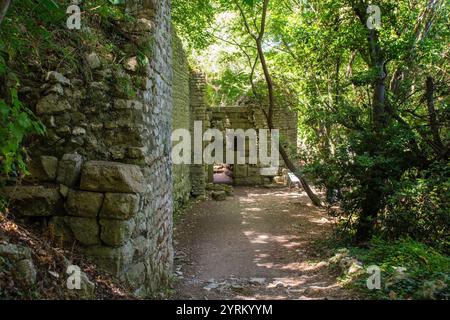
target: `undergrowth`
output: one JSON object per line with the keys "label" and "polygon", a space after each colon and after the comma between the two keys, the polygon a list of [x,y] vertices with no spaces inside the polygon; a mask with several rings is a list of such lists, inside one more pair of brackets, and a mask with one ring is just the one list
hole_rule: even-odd
{"label": "undergrowth", "polygon": [[[342,270],[341,280],[344,286],[370,299],[450,299],[450,257],[425,244],[406,238],[395,241],[389,241],[374,237],[366,248],[352,246],[348,243],[331,241],[322,244],[336,252],[346,251],[349,256],[363,263],[360,272],[350,273],[346,270]],[[381,288],[369,290],[367,284],[367,279],[372,275],[366,272],[368,266],[376,266],[380,268],[381,274]]]}

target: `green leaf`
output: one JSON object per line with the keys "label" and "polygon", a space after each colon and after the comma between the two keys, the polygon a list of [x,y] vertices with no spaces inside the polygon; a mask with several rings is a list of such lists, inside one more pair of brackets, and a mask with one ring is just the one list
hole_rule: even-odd
{"label": "green leaf", "polygon": [[5,122],[9,114],[10,110],[9,106],[6,103],[2,98],[0,101],[0,114]]}
{"label": "green leaf", "polygon": [[110,3],[114,5],[117,5],[122,4],[125,2],[122,0],[109,0]]}
{"label": "green leaf", "polygon": [[55,9],[59,9],[59,5],[53,0],[45,0],[41,1],[41,5],[42,3],[46,8],[50,10]]}

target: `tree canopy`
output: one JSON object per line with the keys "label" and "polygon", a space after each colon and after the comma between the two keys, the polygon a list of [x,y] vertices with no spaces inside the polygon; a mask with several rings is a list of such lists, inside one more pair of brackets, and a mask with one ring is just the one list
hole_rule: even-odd
{"label": "tree canopy", "polygon": [[[214,106],[243,104],[249,99],[268,107],[272,94],[275,103],[284,104],[299,111],[299,128],[302,142],[295,159],[306,163],[302,170],[317,185],[327,190],[328,204],[341,203],[339,215],[343,217],[343,223],[357,241],[364,241],[370,238],[374,231],[393,237],[408,235],[427,241],[437,241],[448,246],[448,239],[444,240],[449,220],[449,109],[449,48],[448,7],[444,1],[377,1],[381,21],[374,21],[376,12],[368,1],[358,0],[272,0],[196,1],[197,6],[186,6],[186,2],[174,0],[175,16],[190,16],[190,19],[175,19],[176,27],[190,45],[192,59],[199,63],[207,75],[209,103]],[[200,29],[207,33],[206,41],[198,41]],[[268,74],[273,88],[267,85]],[[261,44],[262,52],[258,52],[258,40]],[[196,13],[189,15],[191,9]]]}

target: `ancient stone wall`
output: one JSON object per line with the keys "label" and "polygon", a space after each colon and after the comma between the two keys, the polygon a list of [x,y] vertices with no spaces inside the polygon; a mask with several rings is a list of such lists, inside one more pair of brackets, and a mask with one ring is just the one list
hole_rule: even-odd
{"label": "ancient stone wall", "polygon": [[[258,129],[268,129],[267,122],[262,112],[259,108],[248,106],[243,107],[214,107],[207,109],[211,119],[211,128],[215,128],[225,132],[226,129],[243,130],[254,129],[258,132]],[[280,170],[272,174],[274,175],[261,174],[261,169],[265,167],[260,164],[250,164],[248,161],[244,164],[237,164],[236,157],[236,150],[234,150],[233,180],[235,185],[260,185],[272,183],[272,178],[277,175],[281,174],[282,161],[280,158]],[[297,143],[297,113],[281,106],[277,106],[274,111],[274,127],[280,131],[280,142],[286,145],[295,146]],[[245,145],[245,157],[249,160],[249,142],[247,138]],[[227,150],[224,145],[224,160],[227,152],[232,152],[233,150]],[[268,137],[268,148],[270,151],[270,137]],[[261,143],[258,138],[258,144]]]}
{"label": "ancient stone wall", "polygon": [[[273,120],[274,127],[280,130],[280,143],[287,147],[293,147],[295,153],[298,140],[298,112],[289,108],[288,106],[276,105],[274,109]],[[252,107],[253,111],[253,117],[256,128],[267,128],[267,123],[266,119],[264,115],[258,107]]]}
{"label": "ancient stone wall", "polygon": [[[19,218],[29,223],[37,223],[66,242],[75,242],[77,247],[101,267],[126,282],[140,295],[144,296],[160,286],[168,283],[173,261],[172,236],[173,187],[170,138],[172,126],[172,36],[169,0],[145,0],[135,22],[123,23],[118,26],[124,34],[133,34],[133,42],[122,43],[121,49],[127,56],[120,65],[110,54],[100,51],[87,52],[84,60],[85,76],[63,70],[48,71],[34,111],[47,127],[47,135],[34,143],[30,151],[33,161],[30,165],[31,176],[20,186],[5,187],[1,192],[14,200],[13,205]],[[106,44],[109,40],[101,31],[84,27],[80,32],[85,36],[96,36]],[[138,56],[141,52],[146,52],[146,59]]]}
{"label": "ancient stone wall", "polygon": [[[190,69],[180,41],[172,31],[169,0],[141,0],[128,9],[137,15],[134,21],[116,23],[117,32],[131,38],[124,41],[97,26],[82,28],[80,38],[98,39],[97,44],[83,54],[80,69],[67,70],[55,68],[46,72],[36,90],[23,90],[30,93],[27,100],[47,129],[46,136],[34,141],[29,148],[31,160],[29,167],[31,175],[20,181],[11,181],[10,186],[0,190],[0,194],[13,200],[13,211],[19,220],[38,225],[56,240],[75,246],[98,265],[132,287],[136,294],[144,296],[167,284],[173,264],[172,231],[172,214],[175,206],[180,208],[191,196],[205,198],[207,186],[212,182],[212,165],[173,165],[171,157],[171,129],[186,128],[194,135],[194,121],[202,121],[200,136],[208,128],[258,129],[266,127],[260,113],[251,108],[208,108],[205,98],[205,78],[201,73]],[[269,178],[260,176],[260,166],[246,164],[234,166],[235,184],[261,184],[270,182]],[[275,122],[290,143],[296,144],[296,115],[276,113]],[[116,47],[116,55],[125,55],[119,59],[106,48]]]}
{"label": "ancient stone wall", "polygon": [[[190,72],[186,54],[183,48],[181,41],[173,31],[173,114],[172,118],[173,122],[173,130],[180,129],[184,129],[191,130],[192,122],[190,99]],[[189,164],[174,164],[173,169],[173,193],[174,209],[176,210],[180,208],[188,202],[192,188]]]}
{"label": "ancient stone wall", "polygon": [[[207,107],[205,97],[205,80],[204,75],[192,70],[190,78],[190,103],[192,112],[191,129],[194,135],[194,122],[197,121],[202,123],[201,130],[201,135],[209,126],[209,120],[207,112],[206,113]],[[204,164],[191,164],[191,172],[192,194],[195,197],[204,197],[206,188],[208,167]],[[193,157],[195,157],[195,149],[193,144],[192,147]],[[197,155],[201,157],[204,155]]]}

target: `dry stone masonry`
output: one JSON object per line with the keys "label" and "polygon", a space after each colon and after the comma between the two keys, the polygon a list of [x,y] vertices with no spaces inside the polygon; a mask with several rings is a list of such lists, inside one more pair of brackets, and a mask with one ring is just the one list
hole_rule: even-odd
{"label": "dry stone masonry", "polygon": [[[187,58],[180,39],[173,32],[173,115],[172,119],[173,123],[173,130],[180,129],[190,129],[192,125],[192,120],[190,98],[190,70],[188,64]],[[178,164],[173,166],[173,191],[174,209],[176,210],[180,208],[189,201],[190,195],[192,188],[190,169],[190,166],[186,164]]]}
{"label": "dry stone masonry", "polygon": [[[35,112],[47,127],[47,135],[29,151],[33,160],[30,166],[31,175],[19,186],[10,186],[0,192],[14,199],[17,217],[28,223],[36,223],[49,230],[57,237],[69,243],[76,243],[77,247],[101,267],[129,284],[137,294],[144,296],[167,284],[171,273],[173,256],[172,241],[172,215],[173,211],[171,149],[170,136],[172,128],[172,34],[170,10],[170,0],[145,0],[139,6],[138,15],[134,21],[118,24],[121,33],[133,35],[133,40],[118,44],[128,57],[120,63],[101,50],[86,53],[84,62],[86,70],[84,76],[73,72],[66,74],[64,70],[50,71],[46,74],[40,95],[36,102]],[[95,28],[85,27],[80,31],[83,37],[98,37],[100,42],[109,43],[113,41],[109,34]],[[146,59],[137,59],[138,54],[146,52]]]}
{"label": "dry stone masonry", "polygon": [[[191,196],[204,197],[208,190],[216,200],[223,200],[232,192],[230,188],[219,188],[212,184],[212,165],[171,165],[171,134],[173,129],[184,128],[193,131],[195,121],[202,121],[204,128],[235,128],[244,129],[265,127],[260,115],[252,108],[210,108],[205,101],[205,77],[200,73],[190,69],[181,42],[171,29],[170,0],[145,0],[130,12],[139,12],[135,20],[117,25],[121,33],[133,35],[132,41],[115,43],[128,56],[119,63],[109,54],[101,50],[87,52],[82,62],[85,69],[84,75],[73,71],[51,70],[45,74],[39,94],[35,99],[35,113],[47,127],[47,134],[30,148],[31,161],[29,168],[31,174],[18,184],[14,182],[0,190],[0,194],[13,200],[13,210],[18,220],[39,226],[62,242],[73,244],[100,267],[127,283],[138,295],[145,296],[166,285],[171,275],[173,262],[172,233],[172,211],[183,206]],[[268,184],[270,179],[259,174],[259,166],[245,165],[234,166],[235,184]],[[275,123],[285,129],[284,133],[294,144],[296,139],[296,116],[280,114]],[[113,43],[111,35],[99,29],[84,27],[80,31],[83,37],[97,37],[100,43]],[[137,56],[146,52],[146,59]]]}

